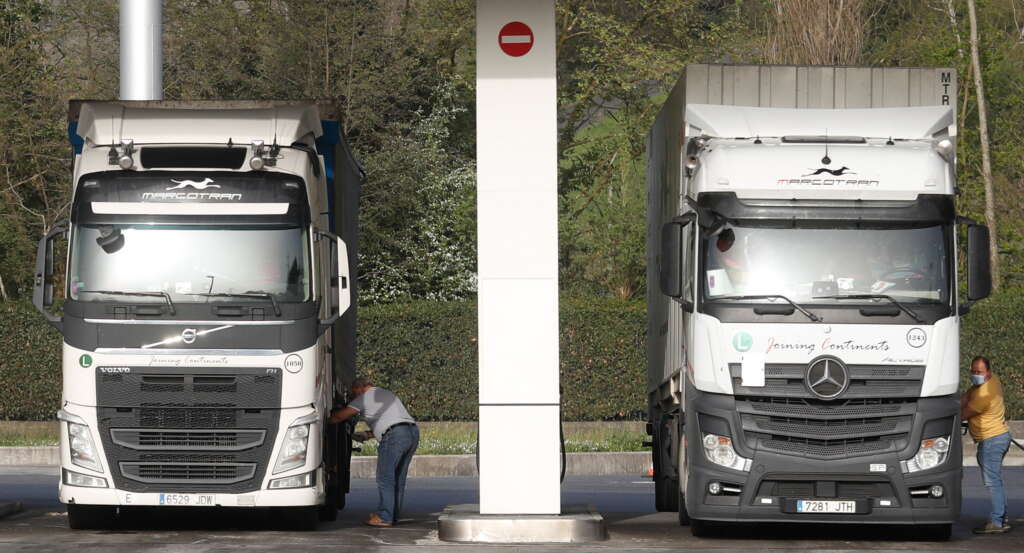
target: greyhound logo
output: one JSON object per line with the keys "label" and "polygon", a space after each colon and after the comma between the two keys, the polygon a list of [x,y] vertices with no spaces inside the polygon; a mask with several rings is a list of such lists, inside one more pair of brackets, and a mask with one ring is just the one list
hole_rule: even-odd
{"label": "greyhound logo", "polygon": [[177,180],[172,179],[170,180],[178,186],[169,187],[165,189],[168,191],[182,189],[188,187],[192,187],[198,190],[204,190],[208,188],[221,188],[220,185],[212,184],[214,181],[210,178],[205,178],[201,181],[185,180]]}
{"label": "greyhound logo", "polygon": [[834,170],[822,167],[810,173],[803,175],[803,177],[820,175],[824,173],[828,173],[833,176],[852,175],[857,174],[855,173],[849,172],[849,168],[845,166],[841,167],[841,168]]}

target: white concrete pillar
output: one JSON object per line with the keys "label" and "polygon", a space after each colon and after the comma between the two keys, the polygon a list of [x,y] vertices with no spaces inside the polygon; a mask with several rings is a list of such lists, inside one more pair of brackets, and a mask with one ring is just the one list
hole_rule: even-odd
{"label": "white concrete pillar", "polygon": [[120,100],[162,100],[162,0],[120,0]]}
{"label": "white concrete pillar", "polygon": [[561,514],[559,431],[558,268],[556,47],[554,0],[477,0],[477,121],[479,320],[480,514]]}

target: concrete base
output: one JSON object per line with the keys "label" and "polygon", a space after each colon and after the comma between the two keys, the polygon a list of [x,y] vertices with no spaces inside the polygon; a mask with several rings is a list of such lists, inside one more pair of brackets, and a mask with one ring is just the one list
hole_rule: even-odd
{"label": "concrete base", "polygon": [[439,540],[452,542],[479,543],[533,544],[546,543],[581,543],[607,540],[604,518],[590,505],[565,505],[562,515],[480,515],[479,505],[467,505],[448,506],[438,519]]}

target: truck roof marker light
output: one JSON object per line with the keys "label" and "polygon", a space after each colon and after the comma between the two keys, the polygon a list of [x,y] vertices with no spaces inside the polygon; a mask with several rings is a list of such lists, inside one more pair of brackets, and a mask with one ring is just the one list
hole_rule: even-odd
{"label": "truck roof marker light", "polygon": [[265,146],[263,140],[253,140],[252,145],[253,156],[249,161],[249,165],[253,170],[258,171],[262,170],[265,166],[264,153]]}
{"label": "truck roof marker light", "polygon": [[699,168],[700,164],[699,158],[695,155],[689,155],[685,163],[685,167],[688,177],[693,175],[694,172]]}
{"label": "truck roof marker light", "polygon": [[954,150],[953,142],[948,138],[942,138],[933,144],[933,149],[942,157],[948,161],[950,161]]}
{"label": "truck roof marker light", "polygon": [[121,169],[126,170],[132,169],[134,166],[133,152],[134,154],[134,144],[133,140],[122,140],[120,146],[111,146],[108,157],[109,163],[118,165]]}
{"label": "truck roof marker light", "polygon": [[249,161],[250,168],[258,172],[268,166],[275,166],[281,149],[276,142],[271,146],[266,145],[264,140],[252,140],[252,156]]}

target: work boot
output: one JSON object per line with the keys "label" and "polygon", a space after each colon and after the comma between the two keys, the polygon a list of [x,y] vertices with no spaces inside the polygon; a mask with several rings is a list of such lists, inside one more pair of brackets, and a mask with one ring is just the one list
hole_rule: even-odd
{"label": "work boot", "polygon": [[377,513],[372,513],[369,519],[363,522],[367,525],[375,527],[392,527],[393,523],[382,520]]}
{"label": "work boot", "polygon": [[976,534],[1001,534],[1010,531],[1011,526],[1005,524],[1001,526],[993,524],[990,520],[983,525],[978,527],[972,531]]}

